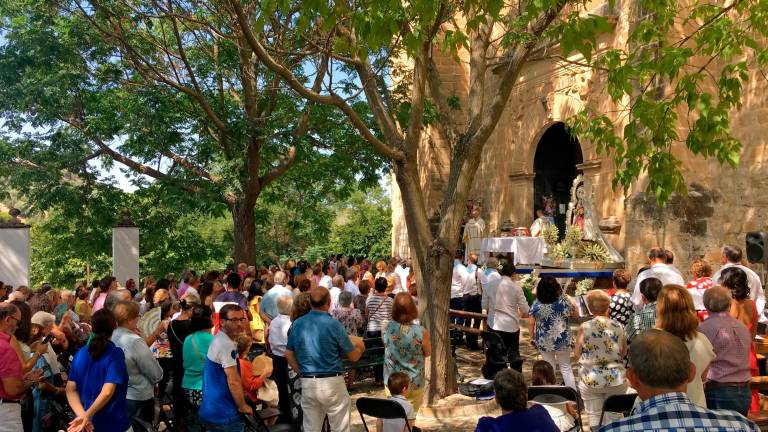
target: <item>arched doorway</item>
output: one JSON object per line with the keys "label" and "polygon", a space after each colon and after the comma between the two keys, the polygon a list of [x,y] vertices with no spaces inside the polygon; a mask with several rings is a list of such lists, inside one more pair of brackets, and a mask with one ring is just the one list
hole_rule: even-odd
{"label": "arched doorway", "polygon": [[544,197],[550,197],[552,201],[551,209],[555,222],[559,229],[561,238],[564,234],[566,213],[570,197],[570,188],[577,174],[576,165],[583,163],[583,158],[579,142],[570,132],[564,123],[558,122],[548,128],[539,140],[534,159],[534,207],[531,211],[534,220],[536,209],[544,208]]}

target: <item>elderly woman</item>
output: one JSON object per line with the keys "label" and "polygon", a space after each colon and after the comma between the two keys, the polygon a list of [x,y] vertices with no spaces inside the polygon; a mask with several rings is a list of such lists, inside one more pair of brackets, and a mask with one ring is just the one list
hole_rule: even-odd
{"label": "elderly woman", "polygon": [[574,341],[568,322],[568,318],[578,316],[578,310],[571,300],[563,291],[556,279],[551,277],[542,277],[537,286],[536,298],[529,312],[531,318],[529,328],[529,334],[533,335],[532,342],[544,359],[551,364],[553,368],[559,368],[565,385],[575,389],[575,379],[571,367],[570,356]]}
{"label": "elderly woman", "polygon": [[130,418],[137,418],[150,423],[154,420],[154,386],[163,378],[163,371],[142,337],[138,335],[139,305],[131,301],[120,301],[113,308],[118,327],[114,332],[112,339],[115,345],[124,351],[126,368],[129,374],[127,397],[127,410]]}
{"label": "elderly woman", "polygon": [[684,342],[690,353],[690,359],[696,369],[693,380],[687,385],[687,394],[691,402],[703,408],[707,407],[704,393],[703,382],[707,375],[707,369],[711,361],[716,357],[712,345],[705,335],[698,331],[699,322],[693,304],[692,297],[684,287],[677,285],[665,285],[660,292],[657,303],[657,316],[656,327],[678,336]]}
{"label": "elderly woman", "polygon": [[475,432],[517,431],[559,432],[558,428],[547,411],[543,406],[536,404],[528,408],[527,387],[524,377],[520,372],[512,369],[504,369],[495,375],[493,385],[495,393],[495,398],[502,411],[502,415],[496,418],[488,417],[480,417]]}
{"label": "elderly woman", "polygon": [[360,310],[353,308],[352,303],[353,297],[351,292],[344,291],[339,294],[338,301],[338,306],[331,311],[331,315],[343,325],[347,334],[357,336],[361,334],[360,332],[365,323]]}
{"label": "elderly woman", "polygon": [[747,328],[740,322],[728,314],[731,307],[731,294],[728,289],[718,286],[705,290],[703,297],[703,303],[710,316],[699,325],[699,331],[705,335],[711,343],[715,353],[715,357],[709,366],[704,387],[706,401],[708,409],[726,409],[738,412],[747,417],[751,401],[750,385],[751,375],[749,359],[752,342],[752,336]]}
{"label": "elderly woman", "polygon": [[[737,267],[729,267],[722,271],[720,280],[723,287],[729,289],[733,300],[731,304],[729,314],[734,318],[741,322],[750,332],[752,340],[755,337],[757,328],[758,316],[757,308],[755,303],[749,296],[750,291],[747,274],[741,269]],[[752,376],[758,375],[758,371],[755,347],[752,343],[750,349],[749,363]],[[759,396],[756,390],[752,392],[752,402],[750,407],[750,411],[757,411],[760,409],[759,402]]]}
{"label": "elderly woman", "polygon": [[693,298],[694,306],[697,312],[697,317],[702,321],[706,319],[708,315],[703,302],[703,296],[706,290],[714,286],[715,284],[711,277],[712,275],[712,269],[708,262],[702,259],[696,259],[691,265],[690,270],[694,279],[687,283],[686,288]]}
{"label": "elderly woman", "polygon": [[423,395],[425,358],[431,356],[431,345],[427,329],[420,325],[412,323],[419,315],[409,293],[399,293],[395,295],[392,307],[392,320],[388,322],[382,336],[385,348],[384,363],[384,382],[388,382],[389,376],[395,372],[403,372],[408,375],[410,383],[407,397],[416,410],[421,406]]}
{"label": "elderly woman", "polygon": [[289,369],[285,354],[288,334],[291,324],[290,316],[293,305],[293,298],[288,296],[282,296],[277,299],[277,305],[278,315],[269,323],[268,332],[268,341],[274,368],[272,376],[277,386],[279,395],[279,404],[281,415],[288,417],[290,412],[289,373]]}
{"label": "elderly woman", "polygon": [[[58,420],[52,412],[50,404],[58,397],[65,395],[65,388],[55,386],[55,377],[60,371],[59,362],[49,345],[47,351],[37,359],[34,368],[42,371],[42,380],[32,389],[33,401],[32,432],[57,431]],[[41,343],[50,333],[54,326],[54,316],[48,313],[40,311],[33,316],[30,330],[30,344]]]}
{"label": "elderly woman", "polygon": [[591,430],[596,430],[599,425],[603,403],[609,396],[626,393],[627,386],[625,369],[623,359],[627,349],[625,333],[623,327],[617,322],[609,318],[611,297],[602,290],[591,290],[587,295],[587,305],[594,318],[580,325],[574,351],[579,363],[579,380],[578,385],[588,417]]}

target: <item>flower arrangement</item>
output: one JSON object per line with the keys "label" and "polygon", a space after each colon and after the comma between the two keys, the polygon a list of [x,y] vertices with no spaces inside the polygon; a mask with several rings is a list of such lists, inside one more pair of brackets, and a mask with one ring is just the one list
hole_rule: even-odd
{"label": "flower arrangement", "polygon": [[588,261],[593,262],[610,262],[610,255],[606,247],[601,244],[597,243],[589,243],[583,242],[581,246],[579,255]]}
{"label": "flower arrangement", "polygon": [[581,242],[582,236],[582,230],[576,225],[567,225],[563,242],[569,247],[573,246],[577,246]]}
{"label": "flower arrangement", "polygon": [[559,230],[557,226],[553,223],[549,223],[544,226],[541,232],[541,234],[546,244],[550,248],[558,242],[559,236]]}
{"label": "flower arrangement", "polygon": [[576,296],[580,296],[584,295],[593,288],[595,283],[594,279],[587,278],[580,281],[576,283],[576,287],[575,294]]}
{"label": "flower arrangement", "polygon": [[552,259],[559,260],[571,258],[570,249],[564,242],[560,242],[562,243],[557,243],[549,249],[549,255]]}

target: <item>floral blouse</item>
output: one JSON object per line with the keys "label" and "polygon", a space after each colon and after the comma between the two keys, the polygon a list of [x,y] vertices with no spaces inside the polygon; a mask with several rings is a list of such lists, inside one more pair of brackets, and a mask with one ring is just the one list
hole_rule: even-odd
{"label": "floral blouse", "polygon": [[418,387],[424,387],[424,369],[425,361],[423,350],[424,327],[416,324],[404,325],[394,321],[389,321],[382,335],[385,347],[384,364],[384,383],[388,381],[390,375],[395,372],[405,372],[409,377],[411,384]]}
{"label": "floral blouse", "polygon": [[348,335],[358,336],[365,323],[361,313],[359,310],[351,308],[338,307],[333,309],[331,313],[332,317],[340,322]]}
{"label": "floral blouse", "polygon": [[535,320],[534,339],[537,349],[541,352],[547,352],[558,351],[572,348],[574,343],[573,337],[568,324],[568,318],[573,315],[574,307],[567,295],[564,294],[553,303],[545,304],[536,300],[533,304],[529,313]]}
{"label": "floral blouse", "polygon": [[581,381],[588,387],[595,388],[604,388],[623,384],[625,380],[625,366],[620,352],[625,343],[625,335],[623,327],[613,319],[598,316],[593,319],[582,324],[581,328],[583,332],[584,340],[581,356],[579,360],[579,373]]}

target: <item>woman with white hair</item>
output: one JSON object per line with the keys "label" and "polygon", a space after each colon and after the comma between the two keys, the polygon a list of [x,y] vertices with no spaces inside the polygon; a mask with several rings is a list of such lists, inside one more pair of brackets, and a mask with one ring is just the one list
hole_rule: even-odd
{"label": "woman with white hair", "polygon": [[345,282],[343,276],[337,275],[332,278],[332,286],[329,291],[331,297],[331,301],[330,310],[332,311],[339,306],[339,296],[344,290],[344,284]]}
{"label": "woman with white hair", "polygon": [[627,385],[625,368],[623,359],[627,350],[627,346],[624,328],[617,322],[609,317],[611,297],[601,289],[589,291],[587,295],[587,306],[595,318],[581,324],[577,338],[574,351],[579,363],[579,378],[578,385],[587,413],[591,430],[597,430],[604,401],[611,395],[626,393]]}
{"label": "woman with white hair", "polygon": [[277,299],[277,309],[279,314],[271,321],[268,330],[268,339],[273,365],[272,377],[276,384],[278,389],[279,399],[279,408],[283,416],[286,416],[288,420],[291,410],[289,384],[289,372],[287,360],[285,358],[285,354],[289,329],[291,325],[290,315],[293,308],[293,298],[289,296],[282,296]]}
{"label": "woman with white hair", "polygon": [[[42,380],[32,389],[33,403],[32,432],[56,431],[60,421],[56,417],[57,413],[52,411],[51,402],[57,398],[65,395],[65,388],[55,386],[55,378],[60,372],[60,366],[55,354],[49,344],[47,351],[36,361],[34,368],[42,370]],[[45,343],[45,338],[51,333],[55,323],[55,316],[49,313],[40,311],[33,315],[32,319],[30,343],[41,341]]]}
{"label": "woman with white hair", "polygon": [[331,316],[340,322],[348,335],[359,336],[362,329],[365,323],[361,313],[358,309],[353,308],[352,303],[353,297],[351,292],[344,291],[339,294],[338,301],[338,306],[331,311]]}

